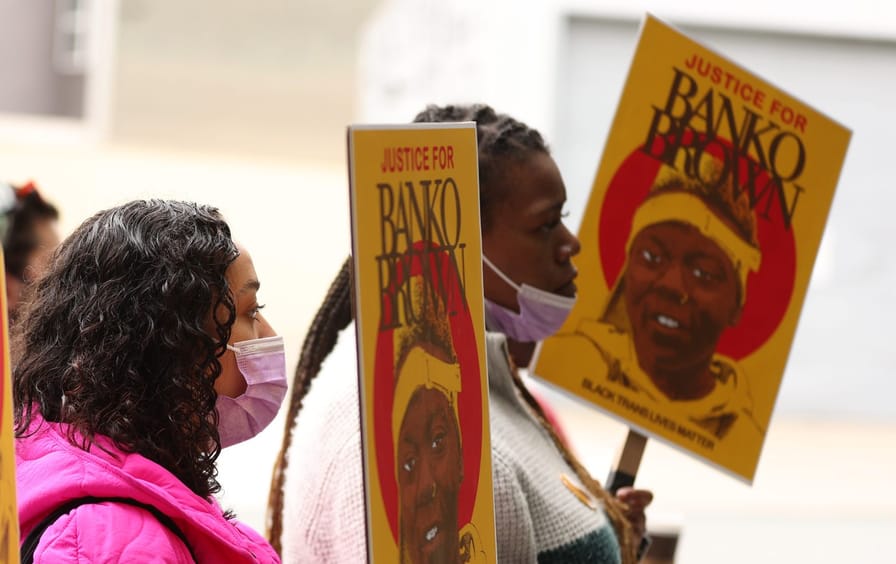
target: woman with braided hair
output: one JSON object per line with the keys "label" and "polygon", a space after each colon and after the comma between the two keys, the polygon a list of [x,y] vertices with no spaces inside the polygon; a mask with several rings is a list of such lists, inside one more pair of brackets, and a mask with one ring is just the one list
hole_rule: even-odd
{"label": "woman with braided hair", "polygon": [[[486,319],[493,477],[498,556],[499,562],[601,562],[631,564],[636,561],[636,546],[645,528],[644,509],[653,496],[644,490],[623,489],[614,498],[595,481],[567,448],[519,376],[516,366],[527,366],[536,342],[554,333],[564,321],[576,291],[572,258],[579,250],[579,242],[561,221],[566,188],[539,132],[484,105],[463,106],[429,107],[414,120],[420,122],[476,121],[478,134],[480,190]],[[366,559],[364,505],[354,331],[339,332],[351,322],[350,263],[347,259],[309,329],[297,369],[282,448],[273,479],[269,508],[269,537],[275,547],[282,547],[284,562],[360,562]],[[328,373],[326,385],[310,386],[322,368]]]}

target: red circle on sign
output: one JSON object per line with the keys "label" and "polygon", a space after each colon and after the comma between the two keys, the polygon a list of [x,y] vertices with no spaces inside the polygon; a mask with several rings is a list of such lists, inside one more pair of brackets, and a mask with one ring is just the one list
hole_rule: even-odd
{"label": "red circle on sign", "polygon": [[[445,251],[423,251],[431,244],[419,241],[413,246],[413,250],[394,266],[393,288],[405,283],[404,276],[423,276],[424,264],[429,264],[431,277],[439,282],[433,285],[446,293],[443,297],[448,304],[462,304],[449,319],[451,335],[461,375],[461,389],[457,398],[463,457],[463,480],[458,496],[458,529],[470,522],[474,508],[480,472],[483,421],[480,367],[476,337],[470,312],[453,272],[455,267],[451,256]],[[392,433],[392,417],[394,386],[393,330],[382,330],[377,336],[373,391],[374,395],[373,418],[376,463],[383,503],[394,541],[398,542],[398,512],[399,498],[396,477],[396,458]],[[390,312],[388,292],[382,297],[387,303],[383,311]],[[389,325],[389,320],[381,320],[382,325]]]}
{"label": "red circle on sign", "polygon": [[[782,209],[776,200],[764,199],[777,197],[775,184],[767,172],[746,157],[739,156],[740,184],[748,183],[747,166],[760,171],[752,181],[762,195],[753,211],[757,219],[757,236],[761,258],[760,270],[748,274],[745,301],[739,322],[724,331],[716,348],[717,352],[737,360],[749,355],[765,343],[778,327],[789,305],[794,286],[796,267],[796,247],[793,231],[786,226]],[[649,192],[662,163],[639,148],[631,153],[618,168],[608,186],[601,211],[597,236],[599,252],[607,287],[614,288],[625,263],[626,244],[629,238],[634,214]],[[722,157],[722,148],[716,142],[726,147],[728,156],[735,154],[729,142],[716,138],[707,150],[718,157]]]}

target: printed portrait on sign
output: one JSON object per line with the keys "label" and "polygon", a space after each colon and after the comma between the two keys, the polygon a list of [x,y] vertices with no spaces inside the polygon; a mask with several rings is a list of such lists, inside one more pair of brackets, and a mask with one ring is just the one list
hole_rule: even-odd
{"label": "printed portrait on sign", "polygon": [[460,373],[444,310],[431,300],[424,302],[419,282],[412,281],[410,285],[420,313],[416,323],[400,333],[394,343],[396,350],[395,361],[396,373],[393,409],[393,431],[399,499],[399,539],[403,562],[456,562],[458,531],[457,514],[458,496],[463,477],[462,440],[457,413],[457,395],[461,390]]}
{"label": "printed portrait on sign", "polygon": [[[609,195],[601,216],[631,215],[627,227],[601,243],[602,250],[621,257],[621,266],[604,265],[605,274],[617,270],[601,309],[593,316],[581,318],[572,332],[561,333],[566,353],[577,354],[593,379],[642,402],[660,406],[660,411],[689,422],[716,439],[724,439],[736,424],[764,435],[764,428],[756,421],[749,377],[737,360],[759,344],[765,336],[756,334],[757,326],[741,327],[757,274],[764,264],[756,212],[747,191],[738,188],[736,167],[712,151],[683,151],[672,164],[653,162],[647,168],[649,176],[628,176],[624,166],[613,182],[631,195],[634,183],[647,181],[646,194],[628,211],[616,209]],[[730,355],[720,346],[725,336],[739,340],[737,329],[751,331],[752,344],[735,342]],[[642,154],[632,158],[644,165]],[[770,306],[772,315],[783,307]]]}
{"label": "printed portrait on sign", "polygon": [[[484,558],[480,536],[470,518],[481,447],[481,420],[471,419],[474,403],[479,402],[477,380],[465,375],[461,358],[470,358],[458,349],[469,351],[474,342],[459,333],[464,309],[457,277],[447,253],[427,252],[424,244],[398,264],[404,272],[395,277],[398,289],[391,295],[401,302],[403,323],[390,329],[392,348],[390,352],[392,367],[391,444],[394,455],[391,475],[397,488],[397,537],[401,563],[413,564],[481,562]],[[471,392],[464,394],[468,384]],[[381,444],[377,452],[384,451]]]}
{"label": "printed portrait on sign", "polygon": [[850,136],[848,129],[753,73],[653,17],[646,16],[578,232],[582,250],[575,259],[578,272],[576,304],[557,336],[546,338],[535,351],[532,373],[619,419],[638,432],[666,442],[751,483],[758,464]]}

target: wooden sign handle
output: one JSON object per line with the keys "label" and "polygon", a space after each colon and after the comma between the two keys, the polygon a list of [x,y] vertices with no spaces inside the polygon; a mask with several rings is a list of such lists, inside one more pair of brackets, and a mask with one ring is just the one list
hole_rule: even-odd
{"label": "wooden sign handle", "polygon": [[[629,429],[626,439],[619,451],[606,482],[606,489],[615,496],[620,488],[633,486],[646,444],[648,437]],[[637,557],[639,561],[644,557],[651,544],[651,537],[645,533],[640,542],[637,553]]]}
{"label": "wooden sign handle", "polygon": [[618,453],[606,482],[606,489],[614,496],[621,487],[633,486],[646,444],[647,437],[633,430],[629,429],[626,439]]}

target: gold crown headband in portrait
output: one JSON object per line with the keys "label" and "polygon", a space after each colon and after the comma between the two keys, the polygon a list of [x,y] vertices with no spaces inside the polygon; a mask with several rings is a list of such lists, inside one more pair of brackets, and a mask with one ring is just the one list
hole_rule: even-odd
{"label": "gold crown headband in portrait", "polygon": [[741,304],[745,302],[747,276],[750,271],[758,271],[761,261],[761,251],[748,243],[713,213],[700,197],[684,192],[670,192],[649,196],[637,210],[632,221],[632,227],[626,247],[627,254],[635,237],[641,230],[651,225],[666,222],[685,222],[699,229],[702,234],[716,243],[730,259],[739,277],[741,286]]}
{"label": "gold crown headband in portrait", "polygon": [[445,395],[453,409],[455,418],[459,423],[457,399],[457,395],[461,390],[460,365],[445,362],[425,352],[423,348],[418,346],[411,349],[406,358],[399,372],[395,387],[392,414],[392,423],[393,445],[397,447],[400,428],[408,405],[413,395],[419,387],[437,390]]}

